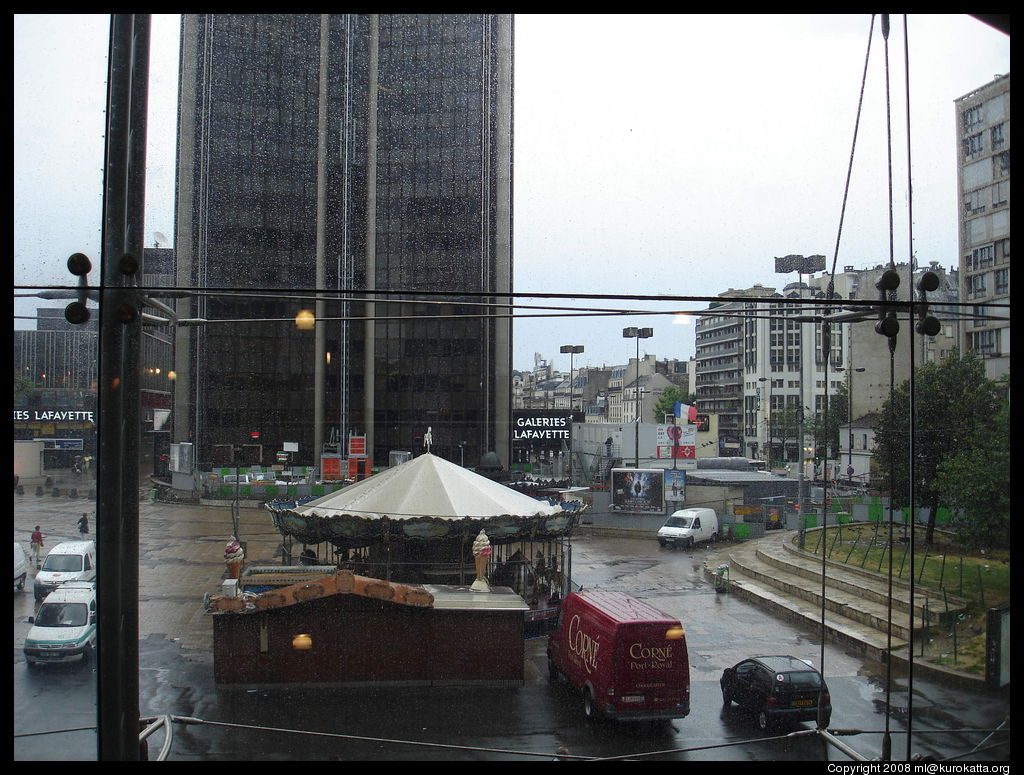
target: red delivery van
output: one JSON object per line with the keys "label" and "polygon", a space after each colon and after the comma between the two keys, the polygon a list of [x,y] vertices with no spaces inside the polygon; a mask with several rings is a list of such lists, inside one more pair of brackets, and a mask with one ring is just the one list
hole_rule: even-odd
{"label": "red delivery van", "polygon": [[562,602],[556,628],[549,636],[547,651],[550,679],[555,682],[562,676],[582,692],[584,713],[589,717],[604,716],[625,720],[643,720],[681,718],[689,713],[689,664],[684,630],[677,619],[621,591],[587,590],[568,595]]}

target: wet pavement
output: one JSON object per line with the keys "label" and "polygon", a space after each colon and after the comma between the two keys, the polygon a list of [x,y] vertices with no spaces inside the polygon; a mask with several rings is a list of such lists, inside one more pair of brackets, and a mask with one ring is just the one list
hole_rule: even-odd
{"label": "wet pavement", "polygon": [[[879,754],[888,709],[895,758],[905,758],[908,684],[897,681],[886,693],[883,667],[830,643],[822,647],[813,630],[776,619],[747,600],[717,592],[702,574],[707,551],[664,551],[653,541],[582,533],[573,539],[574,581],[584,586],[626,590],[679,618],[686,627],[693,685],[691,716],[668,724],[595,725],[585,721],[578,697],[564,686],[548,686],[543,638],[528,641],[524,686],[512,689],[369,686],[325,687],[311,686],[223,687],[212,681],[212,622],[203,609],[203,596],[218,592],[224,572],[223,547],[234,530],[231,508],[143,502],[140,507],[140,710],[142,716],[170,714],[201,720],[201,724],[174,723],[170,760],[551,760],[560,746],[577,758],[619,757],[703,760],[850,760],[803,725],[805,736],[765,738],[739,709],[723,710],[718,682],[722,669],[755,653],[787,653],[822,665],[833,695],[833,726],[871,730],[843,740],[869,758]],[[95,759],[95,731],[77,729],[95,724],[95,663],[28,672],[20,648],[33,607],[31,587],[15,595],[15,734],[74,729],[56,734],[15,737],[15,759]],[[913,682],[913,753],[949,755],[969,751],[986,737],[982,732],[948,733],[952,729],[993,729],[1009,715],[1008,696],[968,694],[920,680]],[[92,515],[91,502],[28,495],[15,497],[14,534],[26,547],[33,524],[41,524],[49,546],[77,536],[75,523],[82,510]],[[250,563],[278,564],[281,538],[262,509],[241,509],[239,531]],[[150,738],[150,758],[154,758],[164,739],[161,731]],[[1007,758],[1006,749],[989,756]]]}

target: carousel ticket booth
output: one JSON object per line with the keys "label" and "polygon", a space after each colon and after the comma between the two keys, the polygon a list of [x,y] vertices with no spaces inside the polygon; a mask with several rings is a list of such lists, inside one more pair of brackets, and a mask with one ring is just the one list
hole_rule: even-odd
{"label": "carousel ticket booth", "polygon": [[304,503],[278,501],[266,505],[281,536],[335,555],[330,565],[246,568],[220,595],[208,596],[207,609],[213,617],[215,678],[218,683],[303,682],[351,683],[381,681],[522,683],[525,635],[539,620],[554,613],[571,584],[571,535],[581,512],[576,504],[554,504],[525,495],[428,453],[336,492]]}

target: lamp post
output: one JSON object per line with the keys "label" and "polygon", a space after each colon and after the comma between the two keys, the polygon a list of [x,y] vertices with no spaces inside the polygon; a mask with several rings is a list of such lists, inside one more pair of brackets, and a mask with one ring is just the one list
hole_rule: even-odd
{"label": "lamp post", "polygon": [[568,353],[570,357],[570,414],[573,409],[573,359],[575,354],[584,353],[584,346],[580,345],[564,345],[559,348],[561,353]]}
{"label": "lamp post", "polygon": [[770,426],[771,410],[772,381],[770,377],[759,377],[758,382],[768,382],[768,392],[767,409],[765,412],[766,440],[765,447],[767,457],[766,462],[769,472],[771,469],[771,430]]}
{"label": "lamp post", "polygon": [[560,347],[560,353],[568,353],[570,356],[570,401],[569,405],[570,413],[569,423],[570,435],[569,445],[570,463],[570,487],[573,483],[572,446],[572,415],[574,407],[574,398],[573,387],[574,383],[573,366],[573,359],[575,354],[584,353],[584,346],[580,345],[564,345]]}
{"label": "lamp post", "polygon": [[623,329],[623,338],[636,338],[636,401],[637,405],[636,409],[635,428],[635,467],[639,469],[639,427],[641,410],[640,403],[639,372],[639,341],[643,338],[649,338],[653,336],[653,328],[646,328],[628,327]]}
{"label": "lamp post", "polygon": [[846,372],[848,399],[848,466],[847,470],[848,478],[852,481],[853,476],[852,471],[852,448],[853,444],[852,415],[852,389],[853,385],[852,380],[852,372],[863,373],[866,369],[862,367],[860,368],[847,368],[837,369]]}

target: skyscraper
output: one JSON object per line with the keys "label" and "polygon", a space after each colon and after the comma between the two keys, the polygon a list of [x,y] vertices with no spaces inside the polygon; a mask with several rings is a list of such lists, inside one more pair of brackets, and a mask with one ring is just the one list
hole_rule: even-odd
{"label": "skyscraper", "polygon": [[[433,453],[470,463],[494,449],[506,463],[511,361],[511,322],[481,314],[511,293],[511,186],[512,16],[475,14],[355,15],[190,14],[182,16],[177,225],[178,284],[201,291],[179,305],[179,316],[210,321],[180,328],[176,343],[175,437],[196,444],[197,461],[238,462],[242,448],[265,462],[287,442],[298,445],[297,461],[317,465],[323,445],[362,435],[376,464],[387,464],[389,450],[419,451],[430,427]],[[292,322],[301,309],[315,313],[317,324],[307,331]]]}

